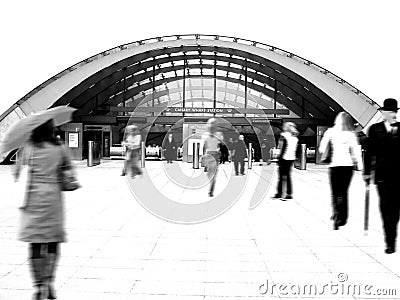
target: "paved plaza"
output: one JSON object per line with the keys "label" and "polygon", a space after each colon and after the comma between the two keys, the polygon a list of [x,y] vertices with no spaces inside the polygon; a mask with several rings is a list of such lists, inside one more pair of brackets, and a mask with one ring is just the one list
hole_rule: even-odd
{"label": "paved plaza", "polygon": [[[128,184],[129,178],[120,176],[123,161],[102,160],[102,164],[88,168],[85,161],[76,162],[79,178],[83,188],[77,191],[65,193],[66,219],[68,242],[61,245],[61,253],[55,285],[59,299],[155,299],[202,300],[221,299],[366,299],[400,299],[400,264],[399,253],[388,255],[384,253],[384,244],[375,185],[371,189],[370,224],[368,235],[363,230],[365,188],[360,171],[355,173],[350,189],[349,223],[338,231],[332,230],[329,182],[326,166],[307,164],[307,170],[293,170],[294,199],[289,201],[273,200],[269,197],[275,194],[276,175],[270,184],[265,180],[266,197],[254,210],[249,210],[249,202],[261,173],[261,166],[256,165],[243,176],[235,178],[236,182],[244,182],[246,187],[235,204],[223,214],[212,220],[195,224],[178,224],[160,219],[149,212],[135,199]],[[0,210],[0,300],[17,299],[30,299],[33,290],[29,270],[27,244],[17,241],[19,216],[18,207],[21,203],[19,185],[13,182],[9,166],[1,165],[0,170],[1,193]],[[146,161],[147,177],[138,177],[132,181],[132,189],[143,188],[145,178],[150,178],[161,193],[179,202],[188,204],[208,201],[206,186],[196,190],[177,185],[166,176],[164,162]],[[218,175],[215,196],[220,195],[233,175],[233,164],[221,165]],[[175,162],[189,178],[198,176],[202,169],[193,170],[191,164]],[[266,167],[270,175],[274,172],[275,164]]]}

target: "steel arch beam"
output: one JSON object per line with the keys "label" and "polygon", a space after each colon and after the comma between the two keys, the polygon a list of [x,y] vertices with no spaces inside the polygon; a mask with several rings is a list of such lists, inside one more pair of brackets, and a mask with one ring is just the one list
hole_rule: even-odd
{"label": "steel arch beam", "polygon": [[[100,78],[110,76],[116,68],[122,69],[129,64],[129,60],[133,57],[140,58],[143,62],[154,59],[148,54],[153,53],[156,57],[168,53],[169,49],[184,47],[188,49],[211,49],[221,56],[222,54],[234,57],[238,55],[245,59],[260,63],[264,62],[277,72],[291,78],[311,91],[317,98],[325,100],[328,105],[331,98],[340,107],[349,112],[362,126],[366,126],[376,118],[378,105],[364,94],[344,80],[325,69],[309,61],[294,54],[272,46],[239,38],[193,34],[194,35],[186,35],[162,37],[140,41],[124,45],[105,51],[78,63],[54,76],[34,89],[19,100],[0,116],[0,125],[11,124],[17,119],[24,115],[62,103],[66,99],[73,100],[98,81],[92,81],[98,74]],[[224,52],[223,48],[230,50]]]}
{"label": "steel arch beam", "polygon": [[[223,61],[247,67],[249,69],[248,76],[253,79],[272,85],[273,79],[277,80],[277,86],[278,90],[284,90],[286,94],[292,98],[299,98],[289,90],[294,90],[301,98],[301,102],[304,98],[307,104],[313,106],[318,110],[324,110],[326,116],[333,112],[342,110],[343,109],[328,97],[324,96],[325,100],[320,99],[310,91],[314,88],[308,83],[309,88],[306,89],[297,81],[292,80],[288,75],[284,75],[281,71],[277,71],[270,66],[264,65],[260,63],[255,63],[242,59],[238,59],[227,57],[204,55],[199,56],[195,55],[182,55],[145,61],[144,63],[137,63],[132,67],[126,66],[122,68],[120,63],[114,66],[118,70],[105,78],[107,82],[103,82],[104,78],[95,84],[89,83],[92,86],[74,100],[65,100],[65,103],[72,103],[76,106],[80,106],[78,102],[84,99],[92,98],[98,95],[98,88],[103,87],[104,94],[99,98],[100,103],[103,103],[103,97],[108,97],[119,92],[127,86],[131,85],[135,82],[143,81],[149,79],[154,75],[149,72],[141,73],[141,77],[134,76],[127,80],[126,85],[120,80],[150,68],[154,65],[177,62],[185,59],[189,60],[198,59]],[[242,55],[255,60],[261,58],[241,52],[229,52],[233,49],[218,49],[219,53],[225,53],[231,55]],[[227,67],[217,65],[218,69],[226,71],[228,73],[236,73],[244,75],[244,70],[237,70],[237,68]],[[188,64],[188,68],[212,69],[214,65],[198,64],[197,66]],[[157,69],[156,75],[167,72],[176,71],[176,67],[172,66],[167,68]],[[175,49],[176,52],[172,49],[168,49],[168,54],[186,51],[193,50],[193,46],[192,48]],[[104,76],[111,72],[101,72],[95,76]],[[128,58],[127,64],[136,62],[133,58]],[[158,54],[160,50],[155,50],[156,53],[146,53],[151,56]],[[105,88],[106,85],[115,87],[110,89]],[[202,48],[197,48],[197,51],[206,51]],[[64,104],[61,99],[58,103]],[[273,68],[279,68],[275,64]],[[267,76],[262,77],[261,73]],[[211,51],[211,47],[206,50]],[[251,72],[253,70],[258,73]],[[140,59],[144,58],[141,55]],[[274,76],[274,79],[269,78]]]}

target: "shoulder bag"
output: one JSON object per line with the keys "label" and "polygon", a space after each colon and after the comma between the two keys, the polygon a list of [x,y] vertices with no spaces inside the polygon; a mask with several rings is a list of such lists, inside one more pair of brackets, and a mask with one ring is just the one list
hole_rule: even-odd
{"label": "shoulder bag", "polygon": [[73,191],[79,189],[81,186],[77,179],[72,165],[64,152],[64,149],[62,149],[62,162],[59,168],[59,176],[61,191]]}

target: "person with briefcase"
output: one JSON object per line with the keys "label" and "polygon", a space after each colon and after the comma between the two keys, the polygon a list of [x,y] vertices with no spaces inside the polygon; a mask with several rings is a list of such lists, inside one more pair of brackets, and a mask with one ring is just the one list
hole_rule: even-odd
{"label": "person with briefcase", "polygon": [[[371,174],[374,174],[374,181],[377,187],[379,198],[379,204],[383,226],[386,246],[385,253],[390,254],[396,252],[397,226],[399,221],[400,209],[400,200],[398,186],[399,186],[400,154],[400,142],[399,123],[396,119],[398,108],[397,99],[389,98],[384,100],[383,106],[379,109],[383,116],[383,121],[375,124],[371,125],[368,131],[366,143],[364,179],[368,183],[371,178]],[[375,162],[373,166],[372,162]]]}

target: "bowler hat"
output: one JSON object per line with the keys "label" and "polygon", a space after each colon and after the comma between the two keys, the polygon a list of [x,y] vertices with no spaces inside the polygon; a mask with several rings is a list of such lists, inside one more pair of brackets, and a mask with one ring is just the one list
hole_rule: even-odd
{"label": "bowler hat", "polygon": [[379,108],[379,110],[388,111],[398,111],[397,100],[396,100],[392,98],[387,98],[389,99],[385,99],[383,103],[383,106]]}

